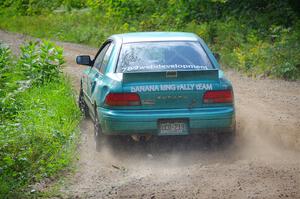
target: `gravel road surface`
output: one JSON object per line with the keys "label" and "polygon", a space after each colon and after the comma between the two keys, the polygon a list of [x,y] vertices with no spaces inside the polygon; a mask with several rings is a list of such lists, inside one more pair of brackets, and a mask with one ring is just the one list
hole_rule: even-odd
{"label": "gravel road surface", "polygon": [[[300,198],[300,82],[291,82],[279,80],[249,78],[235,71],[227,70],[226,75],[233,82],[237,112],[237,140],[230,146],[219,146],[203,137],[188,139],[175,138],[171,139],[160,139],[149,144],[135,143],[125,141],[119,146],[113,148],[105,147],[100,153],[95,150],[92,121],[86,119],[81,122],[81,141],[78,152],[79,156],[76,173],[68,174],[65,183],[61,188],[60,198],[149,198],[153,199],[160,198],[164,199],[169,198],[267,198],[271,199],[282,198]],[[77,44],[58,42],[56,43],[64,47],[67,63],[64,71],[72,80],[74,88],[78,91],[81,72],[85,67],[75,65],[75,57],[80,54],[96,55],[97,49]],[[14,52],[18,53],[17,47],[26,40],[31,38],[18,34],[0,31],[0,41],[10,45]]]}

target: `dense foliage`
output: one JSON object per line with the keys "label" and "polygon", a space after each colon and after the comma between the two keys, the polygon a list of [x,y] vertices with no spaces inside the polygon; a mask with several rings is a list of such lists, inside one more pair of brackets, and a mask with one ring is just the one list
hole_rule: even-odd
{"label": "dense foliage", "polygon": [[285,1],[277,0],[272,1],[268,0],[251,0],[247,1],[239,0],[167,0],[163,1],[157,0],[150,0],[146,1],[136,0],[125,1],[121,0],[45,0],[39,1],[19,0],[15,1],[9,0],[3,0],[0,19],[0,28],[26,33],[39,37],[44,37],[99,46],[107,36],[116,33],[136,31],[189,31],[194,32],[203,37],[213,50],[221,54],[221,61],[225,66],[243,71],[250,75],[272,76],[287,79],[300,79],[300,58],[299,54],[300,36],[300,3],[296,0],[289,0]]}
{"label": "dense foliage", "polygon": [[76,130],[81,115],[78,111],[71,88],[69,84],[60,73],[61,66],[64,62],[63,58],[62,49],[47,41],[41,43],[35,43],[31,42],[21,47],[20,57],[17,59],[11,55],[10,49],[1,44],[0,49],[0,121],[0,198],[7,196],[14,197],[18,197],[17,193],[26,185],[40,180],[45,177],[50,177],[69,164],[72,157],[76,141],[77,134]]}

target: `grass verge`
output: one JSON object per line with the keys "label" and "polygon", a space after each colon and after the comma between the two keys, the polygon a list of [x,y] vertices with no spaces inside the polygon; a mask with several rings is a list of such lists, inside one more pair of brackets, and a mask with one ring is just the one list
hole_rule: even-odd
{"label": "grass verge", "polygon": [[[54,178],[61,171],[67,168],[74,158],[76,148],[79,134],[78,126],[81,116],[75,100],[75,96],[68,79],[59,74],[59,68],[63,62],[61,57],[62,51],[52,44],[53,43],[45,42],[39,45],[32,43],[22,48],[22,52],[19,61],[8,61],[10,58],[8,51],[4,51],[2,58],[6,57],[5,62],[0,59],[1,70],[6,72],[0,77],[0,83],[7,86],[0,89],[0,106],[1,110],[0,135],[0,198],[22,198],[27,197],[26,193],[30,193],[29,186],[46,178]],[[46,73],[42,69],[49,68],[51,65],[53,73]],[[36,64],[34,65],[28,65],[29,60]],[[24,64],[28,64],[26,69]]]}

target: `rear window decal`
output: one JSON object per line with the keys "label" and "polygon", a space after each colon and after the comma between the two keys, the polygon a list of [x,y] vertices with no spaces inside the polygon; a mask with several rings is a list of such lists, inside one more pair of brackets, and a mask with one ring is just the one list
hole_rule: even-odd
{"label": "rear window decal", "polygon": [[160,64],[156,65],[150,65],[136,66],[132,66],[124,67],[121,69],[123,73],[129,72],[140,71],[158,71],[179,70],[207,70],[210,68],[207,66],[202,65],[186,64],[171,64],[169,65]]}
{"label": "rear window decal", "polygon": [[215,69],[205,51],[199,42],[193,41],[183,41],[161,42],[157,41],[155,42],[147,42],[127,43],[122,45],[121,51],[119,57],[116,71],[125,73],[128,72],[158,72],[174,70],[180,71],[187,70],[200,70]]}

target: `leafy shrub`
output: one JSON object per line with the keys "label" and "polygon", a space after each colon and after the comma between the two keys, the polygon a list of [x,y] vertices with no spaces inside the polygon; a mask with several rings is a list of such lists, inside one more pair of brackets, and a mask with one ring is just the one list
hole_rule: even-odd
{"label": "leafy shrub", "polygon": [[63,0],[50,0],[52,1],[46,0],[2,0],[0,7],[5,8],[9,11],[5,13],[12,13],[15,15],[32,15],[39,14],[51,11],[61,5],[62,1]]}
{"label": "leafy shrub", "polygon": [[252,76],[260,75],[267,76],[272,76],[281,78],[294,80],[300,78],[300,72],[299,68],[300,64],[299,50],[300,40],[299,35],[300,29],[298,23],[292,28],[285,28],[281,26],[275,26],[270,28],[269,35],[266,37],[261,37],[260,33],[256,30],[247,28],[245,24],[240,24],[240,22],[234,19],[229,19],[224,23],[220,21],[213,22],[208,24],[206,23],[200,25],[194,24],[189,24],[187,28],[192,28],[194,32],[204,35],[204,37],[210,44],[213,50],[221,54],[221,61],[225,66],[243,71]]}
{"label": "leafy shrub", "polygon": [[56,46],[51,42],[45,41],[41,43],[35,42],[31,42],[21,47],[21,56],[18,63],[20,69],[26,77],[26,79],[32,81],[33,84],[41,84],[45,83],[59,80],[60,71],[63,63],[64,63],[63,52],[62,48]]}
{"label": "leafy shrub", "polygon": [[21,92],[33,86],[39,86],[39,85],[53,81],[58,81],[61,79],[60,74],[60,70],[64,62],[63,57],[63,52],[61,48],[56,46],[52,43],[48,41],[45,41],[41,43],[35,42],[30,42],[22,46],[21,47],[21,53],[20,57],[18,61],[14,61],[11,59],[10,50],[2,45],[0,47],[0,68],[1,72],[0,81],[0,108],[1,112],[0,116],[2,122],[5,118],[13,118],[19,108],[18,102],[15,97]]}
{"label": "leafy shrub", "polygon": [[19,77],[18,73],[15,72],[15,64],[12,60],[12,57],[11,52],[9,48],[2,44],[0,44],[0,121],[4,121],[6,117],[7,118],[11,118],[16,112],[16,103],[11,103],[16,101],[14,97],[16,92],[17,87],[18,88],[17,81]]}
{"label": "leafy shrub", "polygon": [[[73,157],[78,133],[76,130],[80,116],[70,84],[59,72],[63,62],[62,49],[50,42],[46,41],[39,44],[31,42],[22,47],[20,58],[17,62],[10,60],[11,57],[8,49],[4,47],[0,48],[0,56],[1,58],[0,67],[2,71],[6,71],[5,80],[17,86],[13,87],[3,87],[2,94],[0,98],[1,105],[0,138],[0,197],[19,197],[18,192],[23,193],[23,187],[47,177],[51,177],[64,168],[69,164]],[[14,107],[14,111],[11,115],[11,107]],[[15,76],[17,70],[20,74]],[[16,66],[11,68],[10,64]],[[3,79],[1,75],[1,84]]]}
{"label": "leafy shrub", "polygon": [[86,7],[86,1],[84,0],[2,0],[1,3],[0,8],[0,12],[3,11],[7,14],[11,14],[20,16],[31,15],[43,14],[47,13],[48,14],[52,11],[62,6],[66,7],[69,11],[73,8],[77,9],[80,8]]}
{"label": "leafy shrub", "polygon": [[114,1],[108,0],[90,0],[86,1],[76,0],[61,1],[61,6],[72,5],[71,7],[87,6],[93,9],[75,10],[62,13],[51,13],[37,16],[15,17],[0,16],[0,28],[21,32],[44,38],[52,38],[66,41],[83,43],[98,47],[109,35],[119,33],[137,31],[189,31],[197,33],[205,40],[214,51],[221,54],[221,62],[227,67],[242,71],[252,76],[260,75],[277,77],[287,79],[299,79],[299,43],[300,39],[295,37],[300,34],[299,21],[300,13],[295,0],[283,1],[278,0],[272,1],[265,0],[261,1],[223,0],[208,0],[200,2],[196,0],[183,1],[179,0],[169,0],[165,1],[153,0],[146,1],[136,0],[129,1],[119,0]]}
{"label": "leafy shrub", "polygon": [[260,74],[262,74],[265,76],[273,76],[293,80],[299,78],[300,71],[296,67],[299,62],[297,59],[297,54],[289,53],[289,49],[277,47],[278,43],[272,45],[267,42],[261,41],[255,44],[244,44],[239,47],[235,48],[232,52],[224,52],[224,56],[223,63],[231,67],[245,72],[253,76]]}
{"label": "leafy shrub", "polygon": [[0,43],[0,96],[3,96],[5,91],[4,89],[6,85],[8,78],[8,73],[10,72],[11,60],[11,52],[9,48]]}

